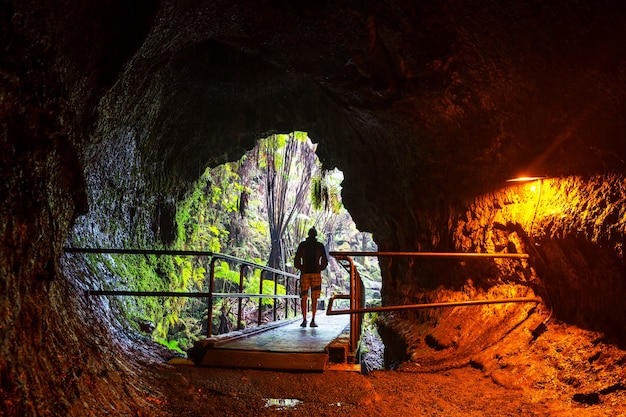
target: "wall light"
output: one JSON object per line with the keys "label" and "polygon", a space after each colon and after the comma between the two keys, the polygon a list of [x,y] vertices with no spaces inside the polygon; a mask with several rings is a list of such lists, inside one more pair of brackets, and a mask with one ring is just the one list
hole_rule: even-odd
{"label": "wall light", "polygon": [[541,180],[546,178],[546,176],[522,176],[514,178],[508,179],[507,178],[506,182],[525,182],[536,181]]}
{"label": "wall light", "polygon": [[[533,237],[534,225],[537,212],[541,200],[542,188],[542,183],[546,176],[519,176],[521,177],[512,178],[505,181],[508,182],[520,183],[537,181],[538,191],[537,200],[535,204],[534,211],[531,222],[529,231],[529,235],[531,238]],[[532,193],[536,191],[536,187],[534,184],[531,188]]]}

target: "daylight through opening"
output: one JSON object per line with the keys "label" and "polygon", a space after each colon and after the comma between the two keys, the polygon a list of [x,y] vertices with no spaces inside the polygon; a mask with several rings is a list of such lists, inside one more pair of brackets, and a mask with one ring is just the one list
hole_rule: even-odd
{"label": "daylight through opening", "polygon": [[[178,207],[176,219],[178,233],[176,246],[193,250],[208,250],[267,265],[274,268],[295,273],[293,258],[298,244],[306,238],[308,230],[313,227],[318,231],[317,239],[325,245],[327,251],[376,251],[377,247],[370,233],[359,231],[350,214],[342,204],[341,195],[342,172],[337,169],[325,171],[315,153],[316,146],[304,131],[287,134],[276,134],[259,140],[256,146],[240,159],[204,171],[193,188]],[[213,305],[213,333],[218,334],[257,325],[258,308],[263,308],[264,322],[269,321],[272,314],[282,315],[288,306],[286,302],[274,304],[271,299],[263,299],[261,307],[255,299],[246,299],[242,304],[243,314],[239,315],[239,299],[217,298]],[[356,260],[366,291],[366,299],[370,305],[380,304],[381,273],[375,257],[364,257]],[[330,256],[329,265],[322,273],[321,306],[332,294],[349,292],[349,277],[344,269]],[[235,291],[240,278],[232,263],[220,261],[215,271],[216,289],[223,293]],[[202,325],[201,306],[194,307],[200,300],[188,300],[181,310],[181,320],[197,322],[196,328]],[[172,325],[167,334],[168,340],[178,340],[186,347],[196,338],[183,327]],[[184,275],[194,280],[185,285],[203,287],[205,266],[198,271],[190,263]],[[258,293],[261,272],[256,270],[244,278],[244,292]],[[263,282],[263,292],[270,294],[285,294],[287,285],[283,280],[277,285],[268,280]]]}

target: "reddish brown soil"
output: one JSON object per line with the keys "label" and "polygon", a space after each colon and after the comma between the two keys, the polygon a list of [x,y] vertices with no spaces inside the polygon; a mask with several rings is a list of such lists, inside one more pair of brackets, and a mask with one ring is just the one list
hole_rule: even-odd
{"label": "reddish brown soil", "polygon": [[[626,414],[626,395],[622,390],[603,396],[601,404],[585,405],[566,397],[560,398],[553,392],[505,388],[495,383],[481,371],[468,366],[435,373],[418,373],[403,371],[378,371],[365,375],[355,372],[327,371],[323,373],[288,373],[251,370],[214,369],[177,365],[160,368],[165,398],[154,399],[165,413],[180,416],[268,416],[273,415],[308,416],[545,416],[617,416]],[[294,405],[275,405],[281,399],[302,401]]]}

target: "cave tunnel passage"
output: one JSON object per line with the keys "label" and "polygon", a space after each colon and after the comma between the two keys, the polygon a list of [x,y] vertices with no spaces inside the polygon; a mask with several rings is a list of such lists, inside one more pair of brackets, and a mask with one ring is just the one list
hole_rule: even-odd
{"label": "cave tunnel passage", "polygon": [[[151,283],[154,269],[142,260],[131,265],[109,258],[63,256],[63,245],[81,246],[134,247],[166,246],[177,239],[179,207],[205,169],[236,160],[269,133],[304,129],[319,142],[318,155],[325,168],[341,167],[345,175],[342,198],[360,229],[371,231],[380,250],[505,251],[531,254],[528,262],[381,262],[382,302],[392,304],[537,294],[546,302],[539,306],[492,306],[380,315],[376,319],[389,365],[421,375],[389,373],[409,389],[399,396],[395,385],[381,398],[373,388],[362,390],[372,398],[352,401],[353,409],[372,415],[386,402],[400,409],[409,398],[419,398],[414,387],[427,376],[434,386],[460,369],[464,376],[449,396],[432,395],[434,406],[448,406],[462,393],[488,379],[529,402],[508,415],[546,405],[539,413],[624,414],[626,279],[623,248],[625,232],[626,90],[623,48],[626,15],[623,1],[583,2],[492,2],[484,9],[459,0],[374,2],[195,2],[172,0],[133,3],[115,1],[36,5],[28,1],[3,2],[0,11],[2,34],[0,183],[0,407],[9,415],[160,415],[179,415],[173,401],[190,398],[218,407],[242,397],[221,392],[218,384],[197,387],[162,362],[167,349],[138,334],[122,312],[132,307],[146,320],[164,310],[165,301],[138,304],[114,299],[86,300],[83,290],[120,284],[118,270],[132,269],[138,285]],[[503,185],[512,174],[531,165],[544,177],[540,195],[527,184]],[[156,261],[156,269],[165,277],[178,266]],[[249,391],[264,385],[263,379],[237,374],[237,381],[261,381]],[[358,387],[374,387],[369,378]],[[457,402],[455,412],[468,409]],[[490,400],[475,391],[480,402]]]}

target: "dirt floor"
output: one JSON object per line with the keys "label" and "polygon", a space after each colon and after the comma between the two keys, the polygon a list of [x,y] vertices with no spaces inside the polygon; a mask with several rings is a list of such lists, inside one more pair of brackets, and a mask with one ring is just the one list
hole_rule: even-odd
{"label": "dirt floor", "polygon": [[215,369],[181,365],[176,365],[163,374],[167,397],[159,400],[161,410],[177,416],[271,416],[279,415],[302,416],[555,416],[615,416],[626,415],[626,403],[623,396],[609,398],[597,405],[585,405],[566,399],[552,398],[539,392],[532,393],[504,388],[496,384],[479,370],[467,367],[429,374],[400,371],[376,371],[366,375],[357,372],[329,371],[322,373],[291,373],[249,370]]}
{"label": "dirt floor", "polygon": [[206,368],[188,365],[160,363],[149,365],[150,377],[163,395],[149,398],[155,408],[165,415],[180,416],[368,416],[574,416],[579,417],[612,416],[626,416],[626,391],[623,387],[613,390],[602,390],[595,394],[598,398],[574,398],[581,391],[563,384],[554,387],[522,381],[511,383],[515,371],[507,379],[495,372],[490,373],[469,364],[429,369],[414,362],[407,362],[396,370],[382,370],[382,344],[378,338],[369,333],[363,338],[368,352],[362,359],[369,369],[378,369],[365,373],[351,371],[326,371],[322,373],[282,372],[254,370]]}

